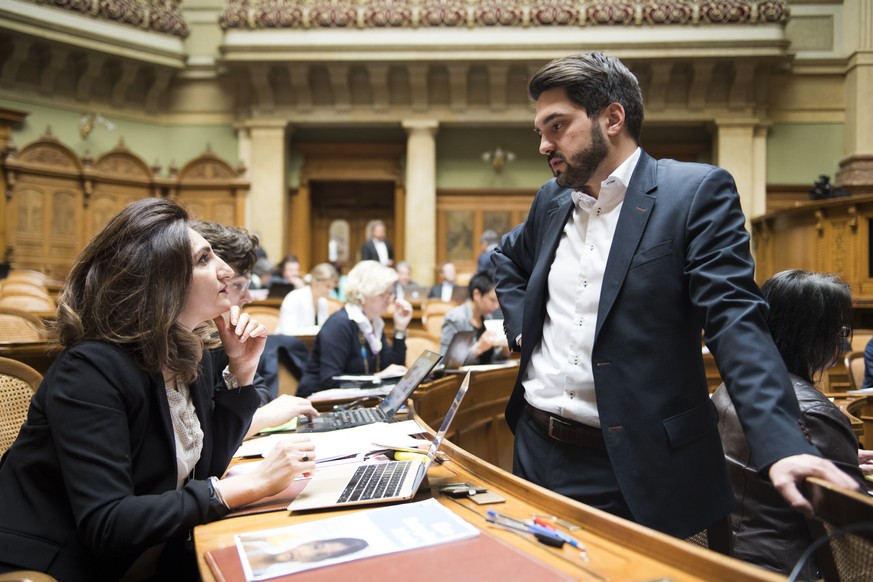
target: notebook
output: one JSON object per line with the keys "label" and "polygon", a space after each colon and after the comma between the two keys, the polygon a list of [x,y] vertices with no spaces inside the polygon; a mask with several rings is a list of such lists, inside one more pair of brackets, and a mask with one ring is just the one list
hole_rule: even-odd
{"label": "notebook", "polygon": [[423,460],[390,461],[378,463],[352,463],[317,471],[303,490],[291,503],[288,508],[293,511],[367,504],[411,499],[416,493],[437,453],[440,445],[447,432],[468,389],[470,378],[469,372],[464,379],[444,419]]}
{"label": "notebook", "polygon": [[391,391],[377,407],[334,411],[325,413],[312,419],[302,416],[298,418],[297,433],[320,432],[347,428],[377,422],[387,422],[391,421],[399,409],[416,388],[427,376],[440,360],[441,356],[434,352],[424,350],[414,363],[410,366]]}

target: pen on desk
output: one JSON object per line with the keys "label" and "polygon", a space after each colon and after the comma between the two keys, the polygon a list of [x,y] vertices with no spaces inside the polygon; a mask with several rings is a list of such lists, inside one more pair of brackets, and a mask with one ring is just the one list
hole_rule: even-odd
{"label": "pen on desk", "polygon": [[560,537],[545,533],[535,532],[531,530],[529,526],[519,525],[509,522],[504,522],[497,518],[490,516],[486,517],[486,521],[507,529],[533,534],[538,541],[546,545],[561,548],[565,542]]}
{"label": "pen on desk", "polygon": [[582,558],[586,561],[590,560],[588,559],[587,550],[583,544],[571,536],[559,530],[544,520],[538,517],[534,517],[533,522],[539,526],[553,532],[557,536],[576,549],[580,550]]}

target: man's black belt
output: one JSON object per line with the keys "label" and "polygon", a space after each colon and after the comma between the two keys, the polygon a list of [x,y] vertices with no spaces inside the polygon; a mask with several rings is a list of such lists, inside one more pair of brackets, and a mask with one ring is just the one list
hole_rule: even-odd
{"label": "man's black belt", "polygon": [[602,433],[600,428],[586,425],[554,415],[536,408],[525,403],[525,414],[546,434],[551,438],[560,442],[578,447],[602,449],[606,449]]}

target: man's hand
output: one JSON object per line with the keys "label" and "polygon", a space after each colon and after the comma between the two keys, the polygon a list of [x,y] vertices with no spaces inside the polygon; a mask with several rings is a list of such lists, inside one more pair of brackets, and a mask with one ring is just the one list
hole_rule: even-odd
{"label": "man's hand", "polygon": [[857,490],[858,484],[828,460],[812,455],[802,454],[783,458],[771,465],[769,472],[769,476],[773,485],[791,507],[808,517],[813,516],[813,508],[811,504],[800,492],[799,486],[807,477],[814,476],[846,489]]}

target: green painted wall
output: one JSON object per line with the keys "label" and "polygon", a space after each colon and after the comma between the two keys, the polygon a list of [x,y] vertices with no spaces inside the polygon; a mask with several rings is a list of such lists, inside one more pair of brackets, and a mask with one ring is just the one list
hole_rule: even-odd
{"label": "green painted wall", "polygon": [[839,167],[839,162],[843,157],[843,124],[775,124],[770,130],[767,141],[767,176],[766,180],[768,184],[791,185],[795,184],[812,185],[821,173],[833,177]]}
{"label": "green painted wall", "polygon": [[111,131],[101,125],[96,127],[84,141],[79,134],[79,119],[83,112],[42,106],[0,98],[0,107],[30,112],[23,125],[13,129],[13,139],[19,149],[42,136],[49,125],[54,136],[82,157],[88,150],[94,159],[116,147],[122,138],[126,147],[145,161],[150,166],[156,162],[161,165],[164,175],[170,163],[174,162],[178,168],[205,152],[208,144],[215,154],[235,167],[238,162],[238,147],[235,132],[229,125],[177,126],[126,120],[106,114],[115,126]]}
{"label": "green painted wall", "polygon": [[[473,188],[497,188],[518,189],[527,188],[535,191],[553,176],[544,157],[538,152],[539,140],[531,127],[515,128],[489,127],[477,128],[441,128],[436,136],[437,158],[436,180],[438,189]],[[516,159],[506,162],[500,174],[495,173],[490,162],[482,160],[483,152],[492,151],[497,147],[513,153]]]}

